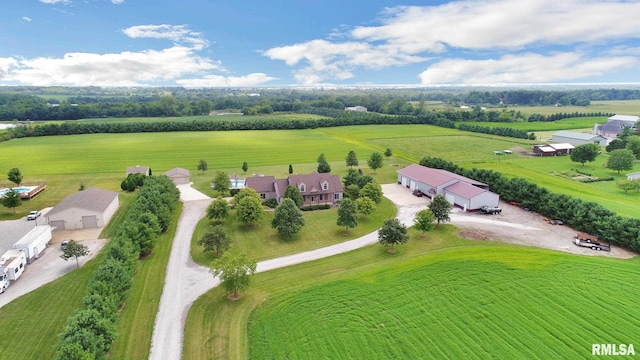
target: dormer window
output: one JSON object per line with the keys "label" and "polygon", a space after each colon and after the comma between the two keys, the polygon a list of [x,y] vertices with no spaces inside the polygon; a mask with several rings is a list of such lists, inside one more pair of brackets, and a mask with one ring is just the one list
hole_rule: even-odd
{"label": "dormer window", "polygon": [[328,182],[323,182],[322,184],[322,188],[324,191],[328,190]]}
{"label": "dormer window", "polygon": [[299,188],[301,192],[305,192],[305,184],[300,184]]}

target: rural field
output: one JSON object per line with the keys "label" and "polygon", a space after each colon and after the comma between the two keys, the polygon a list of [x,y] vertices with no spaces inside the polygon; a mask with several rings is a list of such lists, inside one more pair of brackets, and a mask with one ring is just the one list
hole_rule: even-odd
{"label": "rural field", "polygon": [[[444,357],[484,357],[491,353],[498,357],[581,358],[587,356],[592,342],[630,343],[640,330],[633,304],[639,293],[625,285],[639,281],[638,260],[614,260],[570,255],[491,242],[459,239],[456,228],[448,225],[422,239],[413,232],[409,243],[393,256],[376,246],[290,268],[255,275],[254,285],[240,301],[228,302],[218,288],[198,299],[189,313],[183,358],[299,358],[313,351],[320,358],[335,358],[337,354],[350,354],[346,348],[369,350],[369,357]],[[297,174],[314,171],[318,154],[324,153],[335,175],[346,174],[345,155],[354,149],[365,174],[371,175],[380,183],[394,183],[397,169],[428,156],[444,158],[466,168],[495,169],[510,177],[523,177],[551,190],[594,201],[624,216],[640,217],[640,193],[624,194],[613,182],[581,183],[575,180],[576,170],[590,172],[596,177],[625,177],[603,167],[607,156],[604,152],[596,162],[582,166],[565,157],[542,158],[527,156],[535,141],[492,136],[425,125],[375,125],[296,130],[77,135],[19,139],[0,143],[0,169],[20,167],[26,183],[47,182],[48,190],[14,210],[0,208],[0,220],[15,219],[34,209],[52,206],[84,185],[118,191],[127,166],[148,165],[156,175],[174,167],[189,168],[194,187],[212,197],[217,195],[209,186],[216,170],[245,177],[240,165],[248,161],[247,177],[253,173],[285,177],[290,163]],[[96,259],[84,267],[0,309],[0,326],[8,327],[19,318],[41,319],[22,322],[21,331],[35,335],[33,347],[25,354],[20,343],[10,336],[0,341],[4,353],[29,358],[53,352],[68,316],[79,306]],[[152,325],[158,304],[174,226],[152,257],[142,260],[121,319],[111,358],[147,359]],[[307,213],[309,227],[290,244],[277,240],[269,224],[269,214],[251,230],[229,221],[235,242],[231,251],[248,252],[255,258],[264,259],[336,243],[374,230],[383,219],[394,215],[395,209],[386,199],[376,213],[345,237],[335,223],[335,211]],[[533,124],[539,132],[589,127],[600,119],[584,118]],[[373,151],[383,152],[389,147],[394,153],[375,173],[366,167],[366,160]],[[192,253],[196,261],[205,265],[213,258],[194,245]],[[196,171],[200,158],[209,162],[207,172]],[[514,149],[513,155],[494,156],[493,150]],[[203,220],[195,235],[205,232],[209,224]],[[33,316],[44,309],[56,316]],[[121,194],[126,204],[133,194]],[[587,271],[588,277],[572,276]],[[599,312],[606,307],[606,318]]]}

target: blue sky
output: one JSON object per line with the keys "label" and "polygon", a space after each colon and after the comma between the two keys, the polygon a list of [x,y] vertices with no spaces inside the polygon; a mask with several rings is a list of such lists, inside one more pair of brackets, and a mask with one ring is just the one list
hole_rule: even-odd
{"label": "blue sky", "polygon": [[203,87],[355,85],[387,85],[398,84],[424,86],[443,84],[640,83],[640,2],[621,0],[509,0],[466,1],[300,0],[255,1],[238,0],[1,0],[0,5],[0,85],[73,86],[170,86]]}

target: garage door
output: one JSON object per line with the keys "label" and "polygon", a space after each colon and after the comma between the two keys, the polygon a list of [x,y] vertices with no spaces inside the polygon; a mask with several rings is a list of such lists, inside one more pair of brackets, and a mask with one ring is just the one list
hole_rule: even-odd
{"label": "garage door", "polygon": [[63,220],[60,220],[56,221],[51,221],[50,224],[51,228],[57,230],[65,230],[65,221]]}
{"label": "garage door", "polygon": [[451,204],[453,205],[455,200],[454,195],[450,194],[447,193],[445,196],[447,201]]}
{"label": "garage door", "polygon": [[402,177],[401,180],[402,186],[406,186],[407,180],[407,178],[406,177]]}
{"label": "garage door", "polygon": [[415,181],[411,180],[410,183],[410,190],[413,190],[411,191],[415,190],[416,185]]}
{"label": "garage door", "polygon": [[84,228],[94,228],[98,227],[97,224],[97,217],[95,216],[82,216],[83,229]]}

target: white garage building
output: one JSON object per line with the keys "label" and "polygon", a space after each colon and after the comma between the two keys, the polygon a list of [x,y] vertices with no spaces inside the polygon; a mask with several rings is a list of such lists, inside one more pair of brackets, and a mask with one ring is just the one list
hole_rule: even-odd
{"label": "white garage building", "polygon": [[71,195],[63,200],[46,215],[47,221],[54,230],[76,229],[89,228],[104,227],[115,213],[119,207],[118,193],[102,189],[94,188],[90,188]]}
{"label": "white garage building", "polygon": [[416,164],[412,164],[398,171],[398,183],[412,190],[419,190],[432,199],[435,195],[443,195],[451,204],[459,207],[466,211],[479,209],[483,206],[495,207],[499,206],[499,195],[489,191],[488,185],[441,169],[435,169],[426,167]]}

